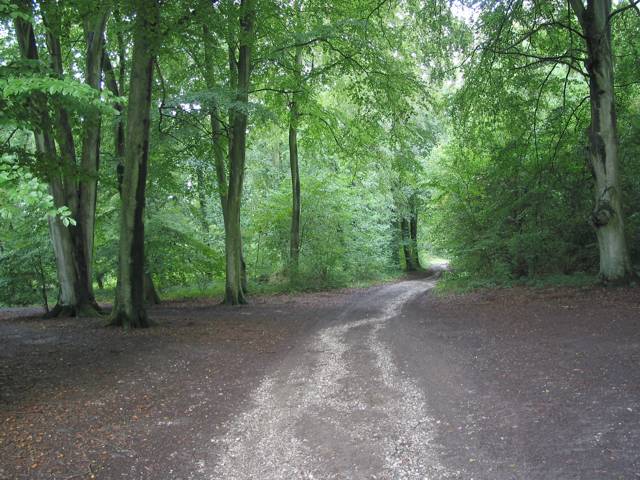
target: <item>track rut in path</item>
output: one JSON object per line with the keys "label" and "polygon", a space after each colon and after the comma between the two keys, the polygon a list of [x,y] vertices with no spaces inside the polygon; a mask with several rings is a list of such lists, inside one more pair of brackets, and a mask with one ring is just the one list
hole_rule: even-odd
{"label": "track rut in path", "polygon": [[265,378],[253,395],[253,407],[233,420],[224,436],[213,439],[222,450],[209,475],[211,479],[328,479],[332,478],[369,479],[430,479],[451,478],[452,474],[439,461],[438,448],[434,441],[434,420],[430,416],[422,391],[396,365],[389,346],[384,343],[378,333],[401,312],[402,306],[413,297],[431,288],[434,281],[407,281],[376,289],[356,302],[328,326],[318,331],[300,348],[293,351],[275,373]]}

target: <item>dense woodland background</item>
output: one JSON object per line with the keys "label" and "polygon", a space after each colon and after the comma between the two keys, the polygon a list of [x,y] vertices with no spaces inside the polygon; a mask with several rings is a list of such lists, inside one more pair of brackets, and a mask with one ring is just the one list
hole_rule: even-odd
{"label": "dense woodland background", "polygon": [[[0,305],[55,304],[54,314],[87,314],[100,310],[95,301],[117,302],[111,319],[126,326],[146,326],[143,299],[222,294],[229,303],[243,303],[247,292],[335,287],[373,281],[427,266],[434,256],[452,260],[443,285],[459,288],[529,282],[634,281],[633,266],[640,264],[640,13],[635,1],[578,0],[449,2],[442,0],[262,1],[50,0],[1,0],[0,9]],[[622,235],[601,233],[615,226]],[[615,110],[599,117],[615,100]]]}

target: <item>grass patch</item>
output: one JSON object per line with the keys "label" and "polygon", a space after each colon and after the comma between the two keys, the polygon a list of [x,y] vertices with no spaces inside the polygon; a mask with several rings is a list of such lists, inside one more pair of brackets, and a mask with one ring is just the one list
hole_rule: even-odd
{"label": "grass patch", "polygon": [[204,285],[202,284],[169,287],[159,290],[159,294],[161,301],[171,301],[190,300],[202,298],[212,298],[219,297],[221,300],[224,295],[225,286],[224,281],[215,280]]}

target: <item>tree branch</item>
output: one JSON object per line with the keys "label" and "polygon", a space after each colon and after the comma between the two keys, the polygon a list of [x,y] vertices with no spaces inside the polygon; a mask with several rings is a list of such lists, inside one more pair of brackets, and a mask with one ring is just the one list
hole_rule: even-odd
{"label": "tree branch", "polygon": [[585,8],[582,0],[568,0],[580,24],[584,31],[585,27]]}
{"label": "tree branch", "polygon": [[617,15],[627,10],[632,8],[636,10],[639,15],[640,13],[640,7],[639,9],[638,5],[640,2],[640,0],[629,0],[629,4],[623,7],[621,7],[612,12],[609,16],[609,22],[616,15]]}

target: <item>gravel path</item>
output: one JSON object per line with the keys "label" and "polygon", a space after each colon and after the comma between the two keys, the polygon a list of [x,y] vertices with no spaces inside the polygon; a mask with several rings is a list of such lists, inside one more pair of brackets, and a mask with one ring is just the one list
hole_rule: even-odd
{"label": "gravel path", "polygon": [[434,420],[431,416],[423,394],[411,378],[399,369],[387,343],[381,339],[380,332],[383,327],[397,319],[405,302],[433,287],[433,281],[407,281],[377,289],[354,303],[336,319],[295,350],[277,371],[265,379],[253,395],[254,407],[235,419],[224,436],[211,440],[220,445],[222,453],[212,467],[211,478],[232,480],[249,479],[331,479],[335,478],[390,479],[411,479],[452,478],[452,474],[439,461],[439,447],[434,440]]}

